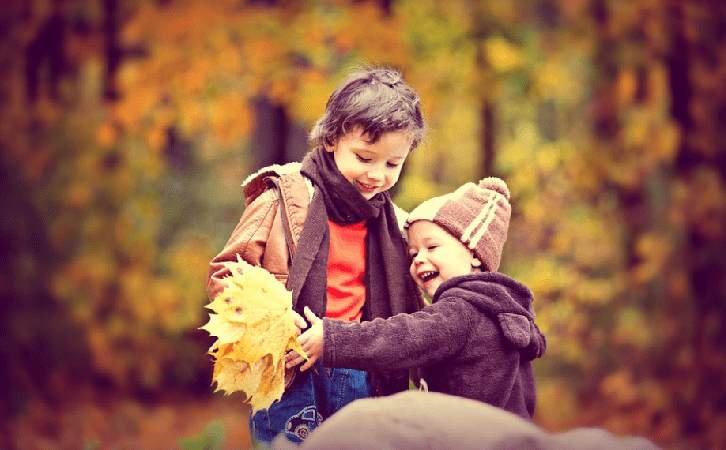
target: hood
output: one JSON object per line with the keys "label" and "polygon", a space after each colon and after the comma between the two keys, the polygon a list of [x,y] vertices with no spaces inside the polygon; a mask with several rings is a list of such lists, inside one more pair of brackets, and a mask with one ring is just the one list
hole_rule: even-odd
{"label": "hood", "polygon": [[519,349],[525,359],[530,360],[541,357],[544,353],[546,348],[546,338],[534,322],[535,314],[532,306],[533,296],[531,290],[521,283],[507,276],[497,272],[478,272],[462,276],[452,278],[441,284],[434,295],[432,301],[436,302],[450,297],[454,297],[465,300],[499,323],[502,332],[506,339]]}
{"label": "hood", "polygon": [[[246,199],[246,205],[248,205],[253,201],[261,194],[271,186],[268,183],[268,179],[282,176],[288,174],[295,174],[300,173],[301,163],[288,163],[284,165],[274,165],[265,167],[254,173],[248,176],[242,184],[244,195]],[[308,180],[308,187],[310,191],[313,187]]]}

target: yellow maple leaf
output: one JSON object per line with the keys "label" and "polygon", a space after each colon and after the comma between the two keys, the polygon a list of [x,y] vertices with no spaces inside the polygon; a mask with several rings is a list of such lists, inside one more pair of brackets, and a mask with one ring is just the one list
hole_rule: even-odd
{"label": "yellow maple leaf", "polygon": [[264,365],[267,360],[266,358],[259,360],[256,365],[251,367],[248,363],[241,361],[235,361],[230,358],[222,358],[216,361],[214,371],[214,377],[217,384],[215,391],[225,391],[225,395],[229,395],[233,392],[238,391],[246,392],[248,399],[251,397],[248,393],[252,393],[256,392],[262,378],[264,369]]}
{"label": "yellow maple leaf", "polygon": [[236,342],[240,340],[246,331],[246,326],[247,325],[224,320],[220,314],[209,314],[209,322],[204,326],[200,328],[206,331],[211,335],[217,337],[220,344],[227,344]]}
{"label": "yellow maple leaf", "polygon": [[294,350],[307,358],[297,339],[297,332],[292,311],[291,293],[271,274],[263,268],[250,265],[238,256],[239,261],[225,264],[232,274],[224,279],[229,285],[206,306],[213,311],[207,324],[200,328],[218,338],[208,352],[215,360],[212,382],[217,384],[215,391],[225,391],[226,396],[239,390],[244,393],[254,412],[261,409],[267,409],[275,401],[280,399],[284,391],[284,356],[287,351]]}
{"label": "yellow maple leaf", "polygon": [[241,323],[243,320],[243,300],[245,293],[242,288],[233,284],[227,287],[209,304],[206,307],[210,309],[220,316],[221,320],[232,322]]}
{"label": "yellow maple leaf", "polygon": [[218,339],[213,345],[207,353],[211,355],[217,360],[218,360],[225,356],[233,350],[233,344],[221,344]]}
{"label": "yellow maple leaf", "polygon": [[284,391],[284,358],[275,365],[266,365],[265,370],[257,389],[257,393],[252,397],[251,402],[252,409],[255,410],[259,407],[272,404],[275,400],[280,399]]}

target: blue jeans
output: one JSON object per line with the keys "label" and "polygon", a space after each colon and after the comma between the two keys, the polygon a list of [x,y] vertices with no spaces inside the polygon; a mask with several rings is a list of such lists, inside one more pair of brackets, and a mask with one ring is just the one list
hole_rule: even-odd
{"label": "blue jeans", "polygon": [[271,444],[278,434],[283,433],[288,440],[300,444],[304,438],[324,420],[353,400],[370,397],[370,386],[366,378],[367,372],[350,369],[333,369],[321,367],[319,360],[313,367],[304,372],[298,371],[292,384],[285,392],[280,401],[273,403],[268,410],[260,410],[250,418],[250,429],[252,439],[262,443]]}

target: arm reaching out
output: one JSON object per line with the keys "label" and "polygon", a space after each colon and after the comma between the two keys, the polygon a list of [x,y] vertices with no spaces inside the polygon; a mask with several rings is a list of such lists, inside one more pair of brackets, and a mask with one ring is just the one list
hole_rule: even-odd
{"label": "arm reaching out", "polygon": [[[380,318],[361,323],[318,318],[306,307],[304,313],[311,325],[305,333],[298,337],[298,342],[309,358],[305,365],[301,366],[301,370],[306,370],[314,365],[319,359],[327,367],[336,367],[370,371],[386,371],[414,367],[420,367],[444,360],[459,351],[466,341],[470,329],[474,306],[464,302],[443,301],[412,314],[399,314],[385,320]],[[304,362],[304,358],[291,352],[285,358],[287,368],[294,367]]]}
{"label": "arm reaching out", "polygon": [[[304,371],[312,367],[317,360],[322,357],[323,351],[324,334],[323,329],[323,321],[319,318],[306,306],[304,309],[304,313],[311,325],[309,329],[298,338],[298,341],[307,355],[309,360],[300,368]],[[291,368],[296,366],[305,361],[303,357],[291,351],[286,357],[286,368]]]}

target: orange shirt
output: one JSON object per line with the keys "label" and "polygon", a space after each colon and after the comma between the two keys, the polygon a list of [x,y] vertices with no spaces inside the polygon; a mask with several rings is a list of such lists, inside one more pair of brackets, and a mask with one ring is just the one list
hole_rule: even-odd
{"label": "orange shirt", "polygon": [[365,301],[365,257],[366,251],[365,240],[367,229],[364,222],[346,226],[339,225],[329,220],[330,243],[327,270],[327,300],[326,317],[346,321],[360,321],[363,305]]}

